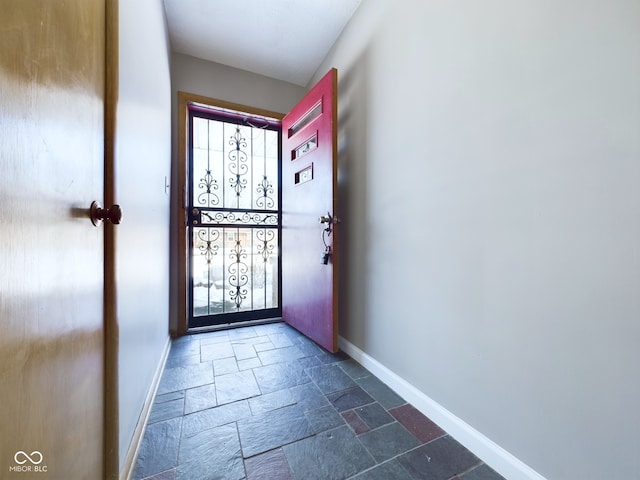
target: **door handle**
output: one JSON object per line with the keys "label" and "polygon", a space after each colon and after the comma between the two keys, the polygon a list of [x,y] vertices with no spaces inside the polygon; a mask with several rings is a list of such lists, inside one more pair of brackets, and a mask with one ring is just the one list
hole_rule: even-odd
{"label": "door handle", "polygon": [[323,215],[319,217],[319,223],[324,224],[324,223],[331,224],[332,222],[332,218],[330,214],[328,212],[327,215]]}
{"label": "door handle", "polygon": [[122,211],[121,207],[117,204],[115,204],[108,209],[102,208],[99,202],[95,201],[91,203],[90,212],[90,217],[92,222],[94,226],[101,225],[102,221],[107,220],[111,223],[115,225],[120,224],[122,220]]}
{"label": "door handle", "polygon": [[321,264],[325,265],[329,265],[329,260],[332,253],[331,246],[327,242],[329,237],[332,233],[332,224],[337,223],[337,219],[332,216],[330,212],[326,212],[328,213],[319,217],[319,223],[326,226],[322,231],[322,239],[325,249],[321,256]]}
{"label": "door handle", "polygon": [[332,216],[328,211],[327,215],[323,215],[319,217],[319,223],[324,224],[337,224],[341,223],[341,220],[337,217]]}

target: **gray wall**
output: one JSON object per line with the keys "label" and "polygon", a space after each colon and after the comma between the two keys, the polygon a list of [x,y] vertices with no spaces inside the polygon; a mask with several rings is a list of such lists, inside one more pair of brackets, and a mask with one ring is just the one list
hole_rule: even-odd
{"label": "gray wall", "polygon": [[165,193],[165,176],[170,177],[171,123],[169,47],[162,0],[139,0],[134,2],[121,0],[119,8],[120,20],[119,40],[120,44],[119,98],[117,116],[116,154],[117,172],[116,178],[117,198],[123,209],[124,219],[117,229],[117,285],[119,336],[120,462],[122,466],[145,401],[150,389],[168,339],[169,303],[169,192]]}
{"label": "gray wall", "polygon": [[339,69],[341,213],[346,231],[340,335],[548,479],[638,478],[640,416],[640,125],[640,3],[636,0],[593,1],[394,1],[366,0],[314,77],[318,78],[331,66]]}
{"label": "gray wall", "polygon": [[[172,105],[173,147],[172,155],[173,161],[173,179],[178,177],[177,140],[177,96],[179,91],[271,111],[286,113],[305,94],[305,89],[299,86],[230,67],[206,61],[181,54],[173,53],[171,59]],[[172,204],[172,219],[176,219],[182,203],[181,187],[176,184],[172,193],[174,200]],[[178,321],[177,300],[177,286],[172,284],[172,311],[171,324],[172,330],[176,330]],[[177,277],[177,249],[173,247],[171,263],[173,282]],[[177,228],[172,228],[172,232],[177,235]],[[177,244],[177,236],[171,239]]]}
{"label": "gray wall", "polygon": [[173,53],[171,64],[173,99],[175,105],[177,101],[177,91],[183,91],[189,93],[241,104],[262,109],[285,113],[303,96],[305,91],[303,87],[223,65],[214,63],[177,53]]}

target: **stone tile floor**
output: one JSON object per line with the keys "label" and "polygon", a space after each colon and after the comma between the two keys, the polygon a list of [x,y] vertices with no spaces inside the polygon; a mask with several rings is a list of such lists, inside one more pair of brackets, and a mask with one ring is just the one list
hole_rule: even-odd
{"label": "stone tile floor", "polygon": [[134,479],[157,480],[241,479],[252,480],[321,480],[342,479],[373,480],[418,479],[441,480],[497,480],[501,477],[378,379],[344,353],[330,354],[284,323],[268,324],[187,336],[173,341],[138,457]]}

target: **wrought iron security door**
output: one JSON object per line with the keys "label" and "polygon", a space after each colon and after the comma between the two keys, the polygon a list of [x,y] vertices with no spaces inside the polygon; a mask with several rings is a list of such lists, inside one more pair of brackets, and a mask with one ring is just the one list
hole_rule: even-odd
{"label": "wrought iron security door", "polygon": [[279,186],[280,124],[266,119],[249,120],[237,115],[222,116],[190,110],[189,167],[189,213],[190,309],[189,328],[201,327],[280,316],[280,211]]}

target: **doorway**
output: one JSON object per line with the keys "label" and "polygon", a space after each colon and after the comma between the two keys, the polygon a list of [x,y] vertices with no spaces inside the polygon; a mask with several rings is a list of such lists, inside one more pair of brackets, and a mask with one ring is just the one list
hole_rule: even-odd
{"label": "doorway", "polygon": [[177,292],[178,319],[172,334],[178,336],[246,321],[283,320],[331,352],[338,350],[337,272],[339,255],[336,247],[340,221],[336,204],[337,180],[337,69],[330,69],[286,115],[178,91],[178,154],[177,177],[181,201],[175,203],[178,233]]}
{"label": "doorway", "polygon": [[210,327],[248,321],[281,317],[280,274],[280,234],[281,230],[280,189],[281,127],[279,119],[213,106],[191,104],[188,110],[188,187],[187,212],[189,318],[188,325],[189,329]]}

